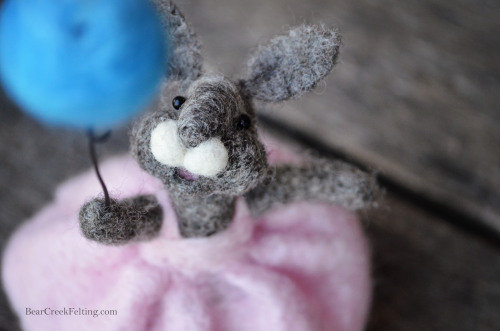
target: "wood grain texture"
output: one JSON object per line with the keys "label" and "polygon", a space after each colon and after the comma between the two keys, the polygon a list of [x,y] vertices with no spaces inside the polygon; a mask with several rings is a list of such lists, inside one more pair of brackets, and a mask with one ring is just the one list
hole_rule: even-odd
{"label": "wood grain texture", "polygon": [[463,331],[475,330],[482,331],[497,331],[500,323],[500,257],[498,246],[491,246],[464,232],[457,230],[448,223],[425,212],[389,193],[384,208],[367,216],[366,231],[371,243],[373,254],[374,297],[371,317],[367,330],[372,331],[450,330]]}
{"label": "wood grain texture", "polygon": [[210,66],[227,74],[242,74],[247,55],[252,47],[281,31],[287,26],[307,22],[321,22],[338,27],[344,37],[344,46],[341,50],[340,62],[328,80],[313,93],[300,100],[271,107],[262,104],[263,112],[274,119],[299,130],[381,171],[387,176],[418,193],[463,212],[500,232],[500,112],[498,107],[500,84],[500,23],[500,3],[496,1],[461,0],[450,3],[435,1],[398,1],[282,0],[274,1],[186,0],[179,3],[204,43],[205,54]]}

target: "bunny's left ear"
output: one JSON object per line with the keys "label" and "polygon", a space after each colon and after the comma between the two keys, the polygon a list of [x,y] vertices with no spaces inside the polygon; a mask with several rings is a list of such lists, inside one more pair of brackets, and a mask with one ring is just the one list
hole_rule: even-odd
{"label": "bunny's left ear", "polygon": [[175,4],[169,0],[151,0],[159,14],[167,33],[171,53],[169,59],[169,75],[168,79],[171,81],[178,81],[188,86],[202,75],[202,66],[201,45],[195,33],[188,23],[183,15]]}
{"label": "bunny's left ear", "polygon": [[336,62],[341,41],[340,36],[336,31],[317,25],[302,25],[290,30],[287,34],[275,37],[266,44],[259,46],[248,64],[248,75],[244,83],[245,88],[251,96],[264,101],[280,101],[300,96],[314,88],[318,82],[326,76],[332,69]]}

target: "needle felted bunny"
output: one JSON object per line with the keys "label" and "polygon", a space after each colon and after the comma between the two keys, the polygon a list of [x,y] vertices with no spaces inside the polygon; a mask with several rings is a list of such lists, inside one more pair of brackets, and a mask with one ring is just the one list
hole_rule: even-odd
{"label": "needle felted bunny", "polygon": [[[353,209],[370,206],[376,187],[371,176],[345,164],[319,161],[300,166],[283,165],[275,168],[268,165],[265,149],[257,136],[256,115],[251,99],[274,102],[298,97],[310,90],[331,71],[336,61],[340,44],[340,37],[335,31],[316,25],[302,25],[258,48],[248,64],[248,72],[245,78],[234,81],[220,75],[205,74],[202,69],[199,43],[174,5],[167,1],[155,1],[172,36],[170,42],[175,49],[170,66],[171,75],[158,110],[137,123],[131,136],[132,153],[142,168],[162,181],[168,192],[177,216],[180,233],[185,237],[203,237],[213,235],[228,227],[234,215],[236,197],[243,195],[253,215],[261,214],[276,204],[300,200],[328,201]],[[94,199],[83,207],[80,214],[81,227],[87,238],[109,244],[122,244],[132,240],[146,240],[156,235],[161,227],[162,217],[160,207],[153,197],[140,196],[121,201],[114,200],[108,209],[103,199]]]}
{"label": "needle felted bunny", "polygon": [[[199,42],[176,6],[169,1],[155,0],[168,34],[171,48],[169,75],[162,91],[159,109],[138,121],[131,134],[132,157],[121,155],[102,164],[102,172],[115,196],[108,207],[103,199],[95,197],[99,189],[92,172],[73,178],[59,188],[54,201],[22,226],[10,241],[3,258],[3,280],[11,303],[26,330],[193,330],[350,331],[363,330],[370,300],[369,259],[365,240],[355,215],[346,209],[365,208],[373,203],[377,187],[372,176],[344,163],[321,160],[304,161],[277,145],[259,140],[253,99],[274,102],[295,98],[310,90],[332,70],[338,56],[340,38],[335,31],[316,25],[299,26],[257,48],[249,62],[247,75],[237,81],[202,71]],[[75,308],[64,315],[34,316],[25,313],[28,306],[31,310]]]}

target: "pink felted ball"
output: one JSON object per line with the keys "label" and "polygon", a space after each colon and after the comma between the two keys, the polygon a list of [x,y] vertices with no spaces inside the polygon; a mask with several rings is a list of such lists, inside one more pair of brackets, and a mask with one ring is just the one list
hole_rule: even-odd
{"label": "pink felted ball", "polygon": [[[175,215],[160,181],[143,172],[129,156],[112,158],[102,165],[102,171],[113,197],[123,198],[139,194],[156,194],[164,210],[164,223],[160,236],[152,241],[115,247],[105,246],[87,240],[81,235],[78,220],[78,210],[84,202],[99,194],[100,188],[93,172],[89,171],[66,182],[58,190],[54,201],[25,223],[10,240],[3,259],[3,279],[6,292],[25,330],[171,330],[221,331],[226,330],[307,331],[326,330],[346,331],[363,330],[370,300],[369,256],[366,243],[355,215],[339,207],[326,204],[302,202],[276,208],[255,219],[250,217],[243,199],[238,202],[235,219],[229,229],[214,236],[200,239],[182,239],[178,233]],[[290,160],[289,154],[271,147],[269,157],[271,162]],[[27,315],[28,309],[32,311],[44,310],[41,315]],[[109,310],[115,310],[117,315],[100,315]]]}

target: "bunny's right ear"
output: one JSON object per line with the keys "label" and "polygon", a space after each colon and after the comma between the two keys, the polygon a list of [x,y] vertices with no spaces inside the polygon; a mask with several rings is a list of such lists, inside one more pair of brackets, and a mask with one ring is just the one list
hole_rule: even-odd
{"label": "bunny's right ear", "polygon": [[259,46],[248,63],[248,71],[247,78],[242,82],[248,94],[260,100],[267,101],[281,101],[300,96],[311,89],[330,72],[336,62],[341,41],[340,36],[336,31],[317,25],[302,25],[289,30],[287,34],[275,37],[266,44]]}
{"label": "bunny's right ear", "polygon": [[202,58],[200,53],[201,45],[195,33],[187,23],[184,17],[175,4],[168,0],[151,0],[159,13],[169,39],[169,48],[170,52],[168,68],[169,66],[169,80],[182,82],[188,84],[196,79],[202,74]]}

